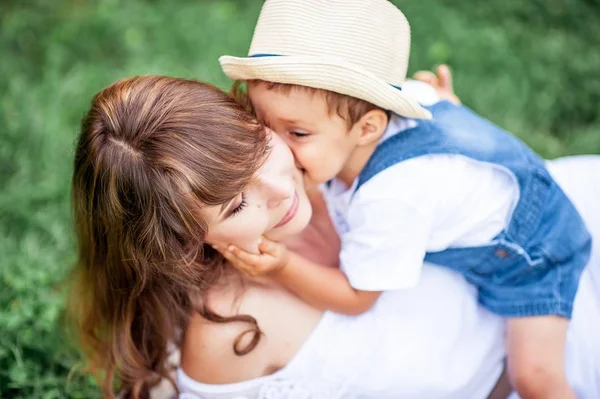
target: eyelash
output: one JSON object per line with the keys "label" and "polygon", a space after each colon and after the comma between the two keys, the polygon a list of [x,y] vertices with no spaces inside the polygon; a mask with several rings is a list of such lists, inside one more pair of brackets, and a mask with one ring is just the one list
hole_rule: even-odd
{"label": "eyelash", "polygon": [[310,133],[299,132],[293,131],[289,133],[297,138],[304,138],[310,135],[308,134]]}
{"label": "eyelash", "polygon": [[238,206],[232,210],[230,215],[233,216],[234,216],[243,210],[247,205],[247,203],[246,198],[244,193],[242,193],[242,200]]}

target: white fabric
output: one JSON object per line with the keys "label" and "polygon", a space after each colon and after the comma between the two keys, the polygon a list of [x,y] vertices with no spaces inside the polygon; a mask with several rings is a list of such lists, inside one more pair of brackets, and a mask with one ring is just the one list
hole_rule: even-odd
{"label": "white fabric", "polygon": [[[292,385],[295,391],[308,392],[307,396],[276,395],[277,398],[396,398],[400,397],[445,398],[484,398],[495,383],[501,371],[504,354],[502,346],[502,321],[476,305],[475,292],[460,276],[440,268],[428,267],[423,270],[423,279],[418,289],[386,292],[370,311],[358,317],[344,316],[329,312],[325,313],[317,327],[291,362],[282,370],[267,377],[238,384],[215,386],[190,381],[180,369],[178,384],[182,392],[195,394],[198,398],[269,398],[261,391],[267,386],[269,390],[284,389]],[[445,297],[454,298],[450,302]]]}
{"label": "white fabric", "polygon": [[[488,243],[505,228],[519,197],[519,186],[511,173],[497,166],[472,160],[460,155],[448,154],[437,154],[413,158],[392,166],[373,177],[355,193],[356,182],[349,188],[336,179],[322,189],[331,217],[342,240],[340,265],[354,288],[369,291],[393,290],[414,287],[419,280],[424,257],[427,251],[441,251],[450,247],[478,246]],[[430,86],[419,82],[412,82],[402,88],[426,104],[436,103],[437,96]],[[382,138],[382,142],[390,137],[416,125],[416,121],[393,115]]]}
{"label": "white fabric", "polygon": [[574,305],[574,309],[567,338],[566,363],[566,368],[568,379],[574,388],[579,399],[595,399],[600,398],[600,206],[600,156],[577,156],[547,162],[548,169],[578,210],[586,223],[593,237],[592,252],[588,267],[583,272]]}
{"label": "white fabric", "polygon": [[[421,398],[425,399],[446,398],[485,398],[503,369],[503,320],[477,306],[475,289],[457,274],[443,268],[424,266],[419,286],[413,289],[385,292],[371,310],[360,316],[352,317],[326,312],[316,328],[289,364],[274,375],[237,384],[215,385],[202,384],[187,378],[180,369],[177,382],[183,398],[222,399],[288,399]],[[567,374],[580,399],[600,398],[600,274],[600,211],[597,204],[600,197],[600,157],[578,157],[549,163],[550,170],[581,212],[595,239],[591,262],[582,277],[567,341]]]}
{"label": "white fabric", "polygon": [[434,104],[439,101],[439,97],[437,93],[434,88],[430,85],[420,81],[414,80],[407,80],[402,86],[402,90],[413,98],[422,105],[426,106],[430,106]]}

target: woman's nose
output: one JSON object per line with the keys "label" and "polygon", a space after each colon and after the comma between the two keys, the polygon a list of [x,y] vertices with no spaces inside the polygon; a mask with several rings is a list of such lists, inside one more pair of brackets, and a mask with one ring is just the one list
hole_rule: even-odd
{"label": "woman's nose", "polygon": [[267,206],[270,208],[276,207],[283,201],[289,198],[293,193],[293,185],[290,178],[285,179],[283,177],[272,177],[266,176],[261,179],[262,190],[267,201]]}

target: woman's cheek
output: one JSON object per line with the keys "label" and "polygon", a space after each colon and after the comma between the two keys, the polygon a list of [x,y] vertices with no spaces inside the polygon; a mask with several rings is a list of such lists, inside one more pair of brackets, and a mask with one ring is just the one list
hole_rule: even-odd
{"label": "woman's cheek", "polygon": [[246,251],[254,253],[258,253],[258,244],[259,240],[266,228],[262,223],[253,223],[240,224],[235,227],[227,227],[221,234],[215,235],[214,239],[223,244],[230,245],[234,245]]}
{"label": "woman's cheek", "polygon": [[296,216],[286,225],[276,229],[273,229],[263,235],[268,239],[274,241],[281,241],[299,233],[304,230],[309,223],[312,215],[312,207],[302,186],[298,186],[298,191],[300,202]]}

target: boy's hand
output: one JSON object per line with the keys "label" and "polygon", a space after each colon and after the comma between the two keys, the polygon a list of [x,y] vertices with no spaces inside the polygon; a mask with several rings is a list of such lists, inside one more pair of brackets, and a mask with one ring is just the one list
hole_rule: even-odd
{"label": "boy's hand", "polygon": [[447,100],[455,104],[461,104],[461,102],[454,92],[452,74],[450,69],[447,65],[443,64],[436,67],[436,73],[429,71],[418,71],[413,75],[413,79],[426,83],[432,86],[442,100]]}
{"label": "boy's hand", "polygon": [[285,268],[289,262],[290,258],[290,254],[286,247],[282,244],[268,240],[263,237],[259,244],[259,254],[252,254],[232,245],[227,246],[226,248],[218,245],[212,246],[217,250],[237,269],[248,276],[255,277],[279,272]]}

